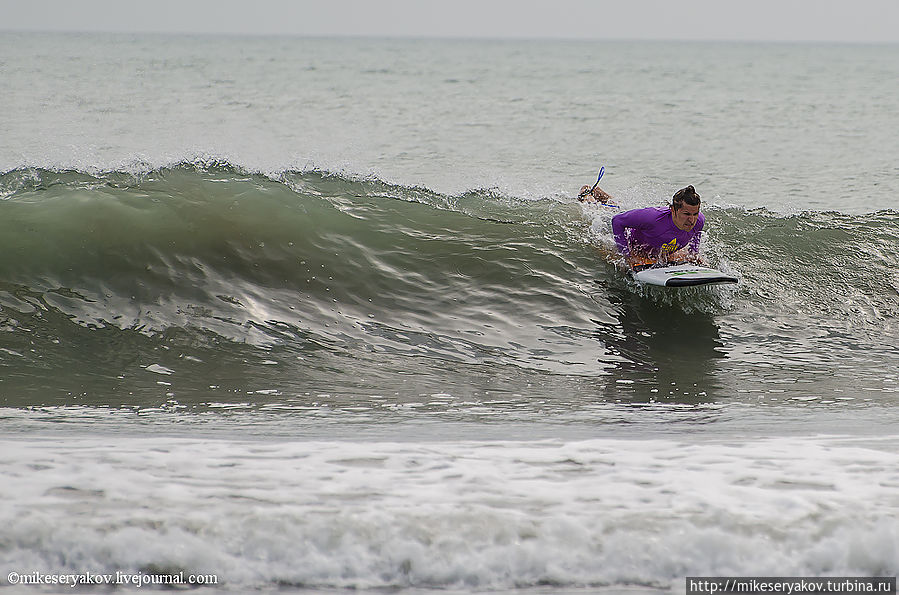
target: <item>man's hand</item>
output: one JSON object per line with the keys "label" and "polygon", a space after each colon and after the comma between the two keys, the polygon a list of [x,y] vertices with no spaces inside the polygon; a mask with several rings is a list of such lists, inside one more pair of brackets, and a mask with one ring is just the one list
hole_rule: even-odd
{"label": "man's hand", "polygon": [[656,264],[657,260],[646,256],[635,255],[631,255],[625,258],[628,266],[633,269],[640,267],[652,266]]}
{"label": "man's hand", "polygon": [[707,260],[701,254],[690,251],[685,248],[673,254],[669,255],[668,259],[667,259],[670,264],[686,264],[686,263],[699,265],[703,266],[707,265]]}

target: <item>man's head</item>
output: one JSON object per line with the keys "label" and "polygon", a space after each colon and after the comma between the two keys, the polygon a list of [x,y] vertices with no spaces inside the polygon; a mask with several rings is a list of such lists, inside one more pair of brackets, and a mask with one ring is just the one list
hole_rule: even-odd
{"label": "man's head", "polygon": [[691,231],[697,222],[700,209],[700,195],[695,191],[694,187],[691,185],[677,191],[673,196],[671,207],[672,219],[676,227],[685,231]]}

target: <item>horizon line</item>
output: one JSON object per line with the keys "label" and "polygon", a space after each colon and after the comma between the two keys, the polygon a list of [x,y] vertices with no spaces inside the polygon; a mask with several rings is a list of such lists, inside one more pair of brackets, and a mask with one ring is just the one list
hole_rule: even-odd
{"label": "horizon line", "polygon": [[708,43],[761,44],[793,44],[797,45],[816,44],[849,45],[899,45],[899,40],[862,40],[811,38],[793,39],[773,37],[769,38],[685,38],[681,37],[575,36],[538,36],[520,35],[500,36],[453,34],[439,34],[423,35],[419,34],[335,33],[219,31],[181,31],[102,29],[53,29],[7,28],[0,25],[0,34],[98,35],[193,37],[237,37],[246,38],[339,39],[399,41],[455,41],[464,42],[477,41],[500,42],[646,42],[702,44]]}

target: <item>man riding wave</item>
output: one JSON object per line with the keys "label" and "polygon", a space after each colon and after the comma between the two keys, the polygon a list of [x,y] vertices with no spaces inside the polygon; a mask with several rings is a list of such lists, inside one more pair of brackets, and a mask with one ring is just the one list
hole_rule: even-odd
{"label": "man riding wave", "polygon": [[691,185],[675,192],[670,207],[652,207],[628,211],[612,217],[612,229],[618,251],[624,256],[631,267],[637,267],[649,265],[659,262],[701,262],[699,246],[705,219],[700,210],[701,205],[700,196]]}
{"label": "man riding wave", "polygon": [[[699,255],[699,246],[705,219],[700,211],[701,203],[700,196],[691,185],[676,191],[669,207],[651,207],[627,211],[614,216],[612,220],[612,229],[617,249],[631,268],[643,268],[660,263],[685,262],[702,263],[704,259]],[[596,186],[592,190],[584,186],[578,199],[584,201],[597,201],[607,204],[613,204],[611,196]]]}

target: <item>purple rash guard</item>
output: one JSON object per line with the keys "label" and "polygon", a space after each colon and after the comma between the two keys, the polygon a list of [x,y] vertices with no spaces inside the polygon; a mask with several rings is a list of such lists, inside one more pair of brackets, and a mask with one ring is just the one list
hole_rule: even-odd
{"label": "purple rash guard", "polygon": [[632,250],[638,252],[646,252],[655,257],[665,254],[670,254],[687,246],[691,252],[698,252],[701,233],[704,225],[704,215],[699,213],[695,227],[690,231],[685,231],[675,227],[669,208],[651,207],[624,212],[613,217],[612,226],[615,241],[619,252],[625,256],[629,256]]}

